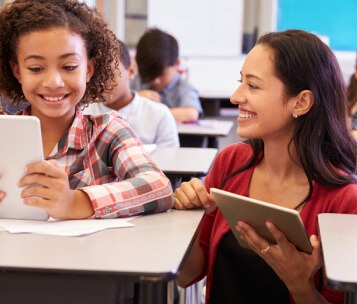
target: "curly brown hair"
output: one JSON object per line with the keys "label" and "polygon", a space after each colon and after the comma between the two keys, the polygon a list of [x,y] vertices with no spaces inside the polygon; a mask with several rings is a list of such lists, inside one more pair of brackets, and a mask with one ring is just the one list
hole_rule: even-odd
{"label": "curly brown hair", "polygon": [[87,51],[88,59],[94,59],[94,74],[87,85],[85,93],[82,99],[78,105],[81,107],[85,106],[92,102],[101,102],[105,101],[105,95],[113,88],[114,71],[118,66],[118,59],[120,55],[120,48],[115,35],[109,28],[102,15],[94,8],[89,7],[84,3],[79,2],[75,0],[17,0],[0,9],[0,97],[5,98],[12,106],[17,107],[21,104],[26,101],[20,84],[14,76],[10,65],[10,61],[17,63],[17,48],[20,37],[31,32],[43,30],[56,27],[64,27],[77,34],[83,38]]}

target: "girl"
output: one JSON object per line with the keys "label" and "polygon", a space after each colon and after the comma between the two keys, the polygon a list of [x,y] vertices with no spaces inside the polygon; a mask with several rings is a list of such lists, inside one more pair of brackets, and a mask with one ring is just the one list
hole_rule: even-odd
{"label": "girl", "polygon": [[[38,186],[27,188],[21,193],[25,204],[43,208],[55,219],[77,219],[93,217],[97,218],[127,216],[164,211],[172,207],[172,189],[169,181],[145,152],[140,142],[126,123],[112,113],[99,116],[84,116],[79,108],[94,102],[103,102],[105,94],[110,91],[120,49],[115,36],[108,28],[101,15],[84,3],[68,0],[18,0],[4,7],[0,12],[0,95],[10,102],[15,107],[26,102],[28,106],[17,115],[32,115],[40,118],[45,161],[28,165],[25,169],[25,175],[19,182],[19,187],[37,184]],[[6,189],[0,189],[0,202],[6,195]],[[4,109],[0,114],[7,114]]]}
{"label": "girl", "polygon": [[[247,143],[237,143],[227,147],[217,157],[203,185],[197,178],[185,183],[174,192],[175,208],[182,209],[203,206],[207,211],[199,227],[200,232],[179,277],[178,283],[184,287],[197,281],[207,275],[206,303],[343,303],[343,294],[329,289],[324,285],[321,268],[322,261],[320,244],[316,236],[318,231],[317,214],[322,213],[357,213],[356,142],[352,137],[347,121],[347,102],[343,80],[337,61],[331,50],[314,35],[297,29],[263,35],[247,57],[241,71],[241,84],[231,98],[231,102],[239,106],[238,127],[237,132],[240,137],[248,138]],[[236,227],[242,239],[250,246],[251,250],[240,247],[222,214],[217,208],[209,192],[211,186],[299,211],[314,250],[311,254],[298,251],[270,221],[265,224],[277,241],[277,245],[270,244],[256,233],[247,223],[238,222]]]}

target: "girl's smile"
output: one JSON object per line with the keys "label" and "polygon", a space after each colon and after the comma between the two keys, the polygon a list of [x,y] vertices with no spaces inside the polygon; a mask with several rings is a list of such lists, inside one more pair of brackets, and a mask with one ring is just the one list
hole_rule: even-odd
{"label": "girl's smile", "polygon": [[49,106],[60,106],[66,103],[67,102],[70,95],[70,94],[49,95],[46,94],[39,94],[39,96],[44,100],[43,103]]}

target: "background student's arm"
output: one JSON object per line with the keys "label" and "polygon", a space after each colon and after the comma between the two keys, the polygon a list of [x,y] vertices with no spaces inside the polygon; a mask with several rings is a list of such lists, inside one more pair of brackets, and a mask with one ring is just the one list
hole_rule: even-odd
{"label": "background student's arm", "polygon": [[175,118],[177,122],[194,122],[198,120],[199,116],[199,112],[196,108],[192,107],[176,107],[174,108],[170,108],[171,112]]}
{"label": "background student's arm", "polygon": [[179,104],[177,104],[177,107],[172,107],[171,110],[177,122],[193,122],[198,120],[200,113],[204,113],[202,108],[200,99],[197,90],[187,83],[186,85],[181,88],[179,99]]}

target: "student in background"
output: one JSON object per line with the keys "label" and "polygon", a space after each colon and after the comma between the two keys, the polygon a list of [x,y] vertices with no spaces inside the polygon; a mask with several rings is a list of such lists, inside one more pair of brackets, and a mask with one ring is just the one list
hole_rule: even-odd
{"label": "student in background", "polygon": [[[347,124],[347,103],[343,78],[334,54],[317,36],[300,30],[264,34],[248,55],[240,72],[241,76],[240,85],[231,97],[231,102],[239,107],[238,125],[237,132],[240,137],[247,138],[246,142],[233,144],[223,149],[217,157],[205,181],[205,186],[198,178],[184,183],[174,192],[175,208],[180,209],[204,207],[207,212],[199,226],[199,233],[178,278],[179,285],[184,287],[197,281],[207,275],[206,303],[320,303],[343,303],[343,293],[329,289],[323,281],[321,246],[316,236],[318,232],[317,214],[322,213],[346,213],[357,214],[356,143]],[[261,200],[299,211],[314,250],[311,254],[298,251],[272,222],[265,223],[278,244],[271,244],[257,234],[251,226],[244,222],[237,222],[236,228],[242,238],[252,250],[241,247],[235,238],[222,214],[209,193],[211,186],[231,192]]]}
{"label": "student in background", "polygon": [[[171,183],[146,154],[140,141],[135,135],[126,122],[112,113],[95,116],[84,116],[80,108],[92,102],[104,102],[113,83],[114,73],[117,68],[120,48],[114,35],[109,29],[102,16],[94,9],[79,1],[63,0],[17,0],[0,10],[0,95],[11,101],[13,106],[25,102],[29,106],[16,114],[36,116],[40,119],[45,161],[28,165],[24,176],[19,182],[19,187],[34,186],[23,190],[22,195],[25,204],[45,208],[51,217],[59,219],[109,218],[120,217],[164,211],[171,208],[173,204]],[[0,201],[6,196],[6,189],[0,189]],[[0,114],[9,114],[2,109]]]}
{"label": "student in background", "polygon": [[347,90],[348,99],[349,103],[349,112],[351,117],[352,131],[355,137],[357,138],[357,59],[356,57],[355,72],[355,73],[351,75],[350,81]]}
{"label": "student in background", "polygon": [[201,112],[203,112],[197,91],[194,87],[181,77],[178,71],[179,63],[179,48],[177,40],[171,35],[158,29],[148,29],[140,39],[136,48],[136,61],[139,74],[132,82],[131,87],[141,95],[162,103],[168,105],[177,122],[192,122],[197,120]]}
{"label": "student in background", "polygon": [[119,67],[115,72],[115,80],[116,84],[112,91],[108,96],[108,100],[104,103],[92,103],[84,111],[85,114],[97,115],[114,110],[120,114],[134,131],[143,144],[155,144],[160,147],[179,147],[179,141],[176,121],[167,106],[159,103],[153,102],[147,98],[141,96],[130,89],[130,82],[133,78],[135,73],[133,65],[131,63],[129,51],[123,42],[119,41],[121,48]]}

